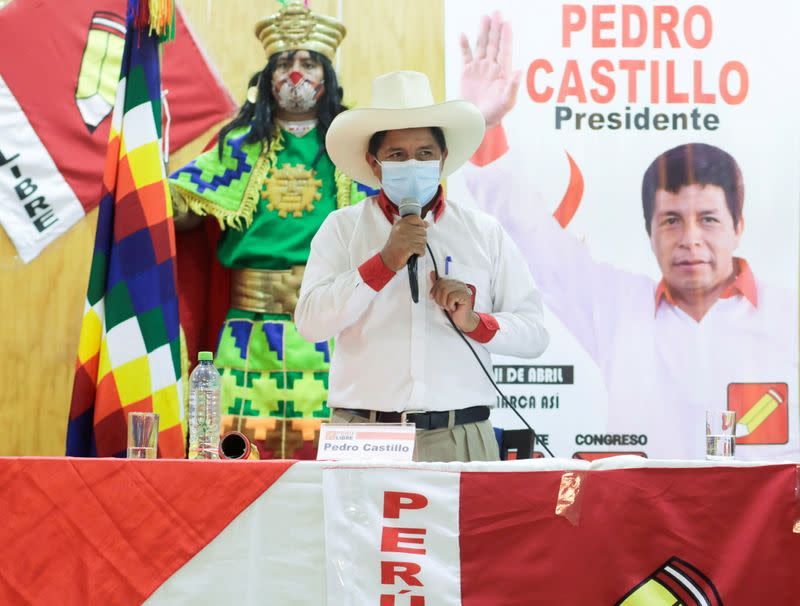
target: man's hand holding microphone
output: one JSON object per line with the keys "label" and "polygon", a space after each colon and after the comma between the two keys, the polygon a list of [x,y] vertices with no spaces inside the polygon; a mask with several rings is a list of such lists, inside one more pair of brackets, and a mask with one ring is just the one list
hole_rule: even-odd
{"label": "man's hand holding microphone", "polygon": [[[384,264],[390,269],[397,272],[410,262],[414,256],[424,256],[426,252],[427,232],[429,224],[416,214],[408,214],[394,223],[386,243],[380,253]],[[478,326],[479,318],[473,309],[473,293],[466,284],[460,281],[446,278],[437,278],[433,270],[430,274],[432,286],[429,294],[439,307],[448,312],[458,328],[466,333],[472,332]]]}
{"label": "man's hand holding microphone", "polygon": [[409,214],[395,222],[386,243],[380,253],[384,263],[388,268],[396,272],[406,265],[412,255],[424,256],[426,252],[426,244],[427,240],[426,231],[429,225],[419,215]]}

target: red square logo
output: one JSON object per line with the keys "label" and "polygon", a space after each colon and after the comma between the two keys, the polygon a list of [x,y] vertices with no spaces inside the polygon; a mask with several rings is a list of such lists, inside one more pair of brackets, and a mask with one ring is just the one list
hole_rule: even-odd
{"label": "red square logo", "polygon": [[788,384],[784,383],[731,383],[728,387],[728,409],[736,412],[737,432],[736,444],[784,444],[788,442],[789,432]]}

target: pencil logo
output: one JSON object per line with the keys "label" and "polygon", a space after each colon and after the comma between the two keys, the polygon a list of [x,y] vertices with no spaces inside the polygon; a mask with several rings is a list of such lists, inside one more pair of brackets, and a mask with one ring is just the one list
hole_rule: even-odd
{"label": "pencil logo", "polygon": [[738,420],[736,430],[737,444],[785,444],[788,440],[789,411],[788,402],[788,386],[784,383],[733,383],[728,385],[728,409],[735,411]]}
{"label": "pencil logo", "polygon": [[120,72],[126,29],[125,19],[121,16],[107,11],[96,11],[92,17],[81,62],[75,95],[76,105],[90,133],[94,131],[113,109]]}
{"label": "pencil logo", "polygon": [[615,606],[722,606],[722,600],[717,590],[709,578],[698,569],[689,563],[676,557],[672,557],[653,573],[632,589],[615,604]]}

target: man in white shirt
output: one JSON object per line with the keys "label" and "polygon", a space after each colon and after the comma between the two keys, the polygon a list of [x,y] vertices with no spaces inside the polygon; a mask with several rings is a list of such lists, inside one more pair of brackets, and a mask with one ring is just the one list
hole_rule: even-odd
{"label": "man in white shirt", "polygon": [[510,69],[510,26],[495,19],[484,21],[474,57],[465,39],[463,93],[483,109],[489,132],[465,176],[479,206],[496,216],[521,246],[546,303],[598,365],[605,379],[609,401],[608,431],[617,434],[646,434],[648,456],[664,458],[704,458],[704,410],[737,410],[737,459],[800,458],[797,389],[798,361],[797,295],[757,281],[745,260],[733,255],[744,229],[742,176],[736,161],[721,149],[705,144],[684,144],[657,156],[643,177],[642,198],[646,232],[664,278],[659,282],[593,260],[585,246],[553,220],[519,178],[520,166],[513,166],[500,121],[513,105],[519,78]]}
{"label": "man in white shirt", "polygon": [[[484,119],[474,105],[460,100],[435,105],[426,75],[415,72],[394,72],[377,78],[373,85],[373,107],[346,111],[332,122],[325,145],[335,165],[356,181],[381,188],[379,195],[330,214],[313,239],[295,315],[298,332],[311,342],[335,338],[330,377],[328,406],[333,409],[332,422],[414,422],[417,426],[416,461],[498,460],[498,447],[488,417],[496,393],[474,356],[491,372],[491,353],[531,357],[539,356],[548,344],[540,299],[520,252],[497,222],[483,212],[464,208],[444,198],[439,179],[453,172],[471,156],[483,137]],[[408,260],[417,255],[419,302],[413,302]],[[399,206],[416,208],[417,214],[400,213]],[[476,352],[470,351],[454,324]]]}

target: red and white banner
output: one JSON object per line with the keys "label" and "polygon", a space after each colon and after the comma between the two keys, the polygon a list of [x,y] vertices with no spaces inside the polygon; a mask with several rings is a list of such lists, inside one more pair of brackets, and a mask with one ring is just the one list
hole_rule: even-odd
{"label": "red and white banner", "polygon": [[86,214],[82,206],[35,131],[18,101],[4,79],[0,74],[0,131],[2,138],[0,145],[0,222],[15,245],[21,259],[26,262],[32,260],[48,243],[64,233]]}
{"label": "red and white banner", "polygon": [[[28,262],[98,204],[112,107],[114,102],[124,42],[127,0],[94,0],[90,2],[16,0],[0,11],[0,38],[8,52],[0,53],[0,223],[9,235],[23,261]],[[178,10],[175,41],[165,46],[162,86],[170,109],[171,122],[168,134],[172,149],[180,148],[232,113],[235,105],[203,55]]]}
{"label": "red and white banner", "polygon": [[401,473],[388,473],[384,467],[338,467],[323,471],[323,491],[326,516],[325,530],[328,604],[350,605],[373,604],[388,606],[411,604],[415,606],[456,606],[460,604],[459,531],[459,473],[406,468]]}
{"label": "red and white banner", "polygon": [[7,514],[0,532],[0,604],[187,604],[378,606],[599,604],[626,606],[795,604],[800,593],[800,508],[797,465],[741,465],[721,467],[621,457],[596,462],[552,460],[459,464],[368,464],[271,461],[216,461],[0,458],[0,510]]}
{"label": "red and white banner", "polygon": [[648,465],[640,458],[562,469],[542,461],[535,472],[530,464],[512,465],[436,465],[385,468],[378,466],[328,468],[323,472],[329,605],[373,604],[382,606],[607,604],[620,606],[789,604],[795,602],[800,586],[791,569],[800,563],[800,528],[793,523],[800,512],[795,492],[798,474],[794,466],[734,468],[671,468],[613,469],[620,464]]}
{"label": "red and white banner", "polygon": [[[482,16],[497,8],[513,33],[509,73],[520,72],[520,83],[515,105],[488,135],[496,145],[447,181],[449,197],[487,210],[504,225],[524,253],[545,302],[551,345],[537,361],[495,357],[495,376],[502,389],[557,455],[590,460],[613,453],[636,453],[655,458],[703,458],[705,454],[705,410],[735,410],[738,417],[736,458],[755,460],[800,459],[797,298],[800,203],[800,83],[788,67],[800,53],[800,40],[793,28],[800,15],[798,5],[775,0],[752,4],[719,0],[673,3],[509,0],[490,8],[481,0],[445,0],[446,97],[463,96],[461,34],[466,34],[475,53]],[[673,237],[684,215],[646,220],[649,182],[658,204],[687,204],[683,189],[715,196],[714,216],[691,217],[690,245]],[[498,400],[492,419],[495,425],[513,428],[521,426],[506,404]],[[662,154],[680,149],[687,186],[670,175],[678,175]],[[712,146],[741,170],[740,176],[712,160]],[[741,212],[732,211],[743,190]]]}

